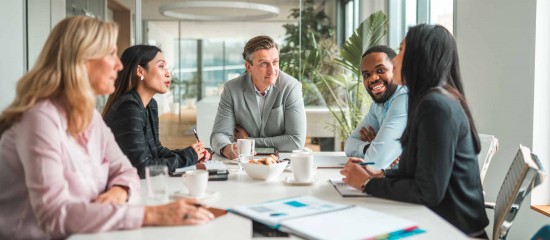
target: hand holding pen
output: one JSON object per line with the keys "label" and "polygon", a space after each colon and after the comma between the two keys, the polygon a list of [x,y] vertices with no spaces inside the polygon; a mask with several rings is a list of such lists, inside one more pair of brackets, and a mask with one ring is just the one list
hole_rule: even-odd
{"label": "hand holding pen", "polygon": [[203,162],[209,160],[211,157],[210,153],[205,149],[203,144],[201,142],[198,136],[196,129],[193,129],[194,135],[197,141],[197,143],[199,143],[200,148],[198,152],[197,153],[201,152],[202,157],[199,156],[199,162]]}
{"label": "hand holding pen", "polygon": [[[357,164],[361,166],[373,165],[376,163],[374,162],[366,162],[360,161],[362,162],[355,162],[353,163]],[[341,163],[342,164],[339,164],[343,166],[347,164],[345,163]]]}

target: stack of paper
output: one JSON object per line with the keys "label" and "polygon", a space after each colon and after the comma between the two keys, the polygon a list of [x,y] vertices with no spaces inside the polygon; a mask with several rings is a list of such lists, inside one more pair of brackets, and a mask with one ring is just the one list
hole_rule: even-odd
{"label": "stack of paper", "polygon": [[306,239],[397,239],[414,232],[419,233],[425,232],[419,230],[416,224],[408,220],[365,208],[361,207],[354,207],[336,211],[284,221],[280,230],[288,232]]}
{"label": "stack of paper", "polygon": [[310,196],[302,196],[304,197],[291,198],[256,204],[236,207],[230,210],[236,213],[273,227],[277,228],[282,220],[305,216],[352,207],[349,205],[336,204],[318,199]]}
{"label": "stack of paper", "polygon": [[[228,169],[227,168],[223,162],[218,160],[210,160],[200,164],[204,164],[205,170],[219,170],[223,171]],[[197,168],[198,163],[197,165],[188,166],[188,167],[179,168],[174,171],[173,175],[180,175],[186,171],[191,170],[196,170]],[[199,169],[203,169],[201,166]]]}
{"label": "stack of paper", "polygon": [[365,208],[348,205],[336,204],[322,200],[309,196],[298,197],[267,202],[253,205],[241,206],[231,209],[230,211],[272,227],[281,231],[286,232],[308,239],[365,239],[392,238],[392,239],[424,232],[419,230],[414,222],[384,213]]}
{"label": "stack of paper", "polygon": [[342,197],[365,197],[370,196],[355,188],[354,188],[343,182],[341,177],[337,178],[330,178],[329,180],[330,182]]}

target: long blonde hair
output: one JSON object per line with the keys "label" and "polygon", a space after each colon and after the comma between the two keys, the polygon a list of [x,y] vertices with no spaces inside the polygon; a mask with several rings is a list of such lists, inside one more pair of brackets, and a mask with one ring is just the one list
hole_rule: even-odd
{"label": "long blonde hair", "polygon": [[86,64],[87,60],[101,58],[111,53],[116,45],[118,30],[116,23],[106,22],[91,17],[79,16],[65,18],[55,26],[49,36],[33,68],[18,81],[16,91],[16,97],[9,107],[4,110],[0,116],[0,136],[22,117],[23,113],[35,105],[40,100],[49,99],[55,101],[62,106],[67,113],[68,128],[67,132],[73,136],[83,132],[88,126],[92,118],[95,105],[95,95],[89,81]]}

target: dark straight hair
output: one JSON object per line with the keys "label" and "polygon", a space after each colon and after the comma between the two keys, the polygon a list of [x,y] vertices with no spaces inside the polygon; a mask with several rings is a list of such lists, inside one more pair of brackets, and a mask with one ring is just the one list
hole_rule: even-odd
{"label": "dark straight hair", "polygon": [[147,70],[148,66],[148,63],[152,61],[159,52],[162,52],[161,49],[155,46],[147,45],[134,45],[124,50],[121,56],[121,61],[123,65],[123,70],[118,73],[115,83],[115,91],[109,96],[102,114],[105,117],[109,111],[113,103],[123,95],[137,88],[138,82],[140,78],[137,74],[138,65]]}
{"label": "dark straight hair", "polygon": [[472,137],[476,153],[479,153],[481,148],[479,137],[469,108],[464,93],[460,72],[458,53],[455,40],[449,31],[442,26],[436,25],[421,24],[416,26],[410,27],[405,40],[405,52],[402,65],[402,78],[403,82],[408,88],[409,107],[408,110],[408,119],[406,128],[401,139],[402,145],[406,145],[409,139],[412,120],[414,119],[418,104],[423,97],[428,93],[434,91],[438,91],[451,96],[459,101],[467,116]]}

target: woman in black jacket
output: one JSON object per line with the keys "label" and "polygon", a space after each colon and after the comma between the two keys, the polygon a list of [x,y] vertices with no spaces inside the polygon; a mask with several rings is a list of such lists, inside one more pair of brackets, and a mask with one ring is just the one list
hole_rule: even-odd
{"label": "woman in black jacket", "polygon": [[398,169],[382,171],[369,167],[362,167],[357,164],[362,159],[350,159],[341,172],[345,177],[344,182],[367,193],[378,197],[401,201],[423,204],[469,236],[487,238],[485,231],[488,221],[485,210],[477,156],[480,151],[480,142],[464,93],[460,73],[456,43],[452,35],[443,26],[422,24],[410,28],[400,47],[400,51],[394,60],[394,78],[400,78],[409,90],[409,104],[407,125],[401,140],[403,151]]}
{"label": "woman in black jacket", "polygon": [[171,150],[162,146],[159,139],[158,114],[157,104],[153,96],[158,93],[162,94],[168,91],[170,84],[170,74],[166,67],[166,61],[160,49],[154,46],[144,45],[135,45],[125,50],[121,57],[124,68],[118,75],[115,84],[115,92],[109,96],[103,114],[105,121],[114,134],[116,140],[122,150],[129,158],[141,178],[145,178],[145,167],[151,165],[166,165],[171,173],[177,168],[179,168],[195,164],[200,160],[208,160],[211,156],[204,148],[203,144],[199,142],[183,149]]}

